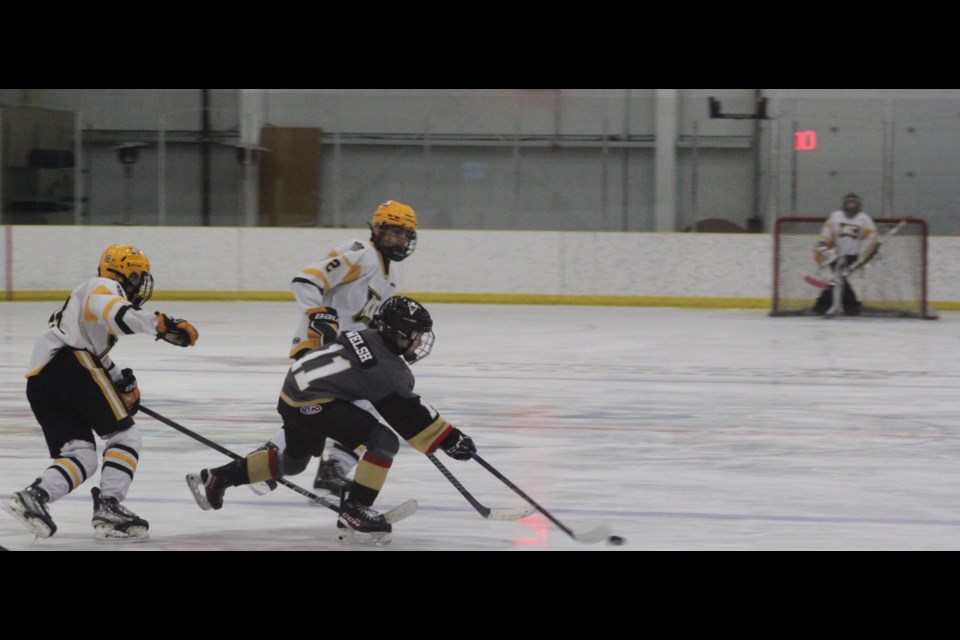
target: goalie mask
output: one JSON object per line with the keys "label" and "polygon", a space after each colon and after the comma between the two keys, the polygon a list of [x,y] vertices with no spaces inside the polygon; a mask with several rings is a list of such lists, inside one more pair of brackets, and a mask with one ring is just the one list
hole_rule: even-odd
{"label": "goalie mask", "polygon": [[389,349],[411,364],[429,356],[436,338],[432,330],[433,321],[428,312],[420,303],[403,296],[393,296],[384,301],[374,319],[374,325]]}
{"label": "goalie mask", "polygon": [[851,193],[844,196],[842,203],[842,209],[848,217],[853,217],[861,211],[862,203],[858,195]]}
{"label": "goalie mask", "polygon": [[98,276],[111,279],[120,283],[129,300],[134,306],[139,307],[151,298],[153,291],[153,279],[150,273],[150,262],[144,253],[136,247],[128,245],[111,245],[104,252],[101,257],[98,268]]}
{"label": "goalie mask", "polygon": [[389,260],[399,262],[410,256],[416,248],[418,223],[416,213],[410,206],[394,201],[387,201],[379,206],[376,210],[369,225],[371,229],[371,240],[380,252]]}

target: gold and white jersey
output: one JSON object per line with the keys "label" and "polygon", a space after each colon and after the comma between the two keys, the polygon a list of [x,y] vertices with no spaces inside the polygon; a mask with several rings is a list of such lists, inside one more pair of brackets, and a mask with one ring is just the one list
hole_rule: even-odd
{"label": "gold and white jersey", "polygon": [[838,256],[857,256],[871,245],[877,234],[877,229],[873,220],[867,213],[860,211],[853,218],[849,218],[843,211],[837,210],[830,214],[820,230],[820,240],[824,241],[832,248],[836,248]]}
{"label": "gold and white jersey", "polygon": [[339,332],[363,330],[369,327],[375,314],[383,300],[397,293],[399,287],[395,263],[385,263],[379,251],[368,242],[356,240],[334,248],[325,259],[310,264],[293,279],[291,288],[301,311],[291,346],[290,357],[304,348],[300,343],[308,339],[309,315],[325,308],[334,308],[339,316]]}
{"label": "gold and white jersey", "polygon": [[119,283],[107,278],[95,277],[82,284],[72,291],[63,306],[50,317],[47,330],[40,335],[35,344],[27,377],[37,375],[60,349],[67,348],[86,351],[101,361],[114,380],[118,380],[121,376],[119,367],[112,367],[107,354],[122,333],[126,335],[137,333],[156,334],[158,318],[154,313],[138,309],[128,301]]}

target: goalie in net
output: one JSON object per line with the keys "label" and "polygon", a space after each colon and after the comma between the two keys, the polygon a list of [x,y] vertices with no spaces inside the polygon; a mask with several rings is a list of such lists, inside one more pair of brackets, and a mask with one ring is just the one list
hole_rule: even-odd
{"label": "goalie in net", "polygon": [[835,315],[841,313],[849,315],[860,315],[862,305],[849,280],[851,275],[874,257],[879,247],[876,223],[871,216],[862,209],[862,202],[856,194],[851,193],[844,196],[841,209],[833,212],[823,224],[815,251],[815,259],[819,267],[832,270],[831,287],[822,290],[814,305],[813,312],[819,315]]}
{"label": "goalie in net", "polygon": [[927,288],[928,254],[926,221],[916,218],[871,218],[861,208],[860,198],[850,193],[843,201],[844,207],[827,217],[782,217],[777,220],[774,230],[774,274],[771,316],[853,315],[936,319],[938,314],[928,305]]}

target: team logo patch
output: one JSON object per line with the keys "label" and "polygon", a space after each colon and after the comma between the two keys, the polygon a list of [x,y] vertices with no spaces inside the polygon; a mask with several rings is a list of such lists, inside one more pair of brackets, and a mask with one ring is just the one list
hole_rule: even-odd
{"label": "team logo patch", "polygon": [[300,408],[300,412],[306,415],[314,415],[318,414],[323,410],[322,406],[318,405],[307,405]]}

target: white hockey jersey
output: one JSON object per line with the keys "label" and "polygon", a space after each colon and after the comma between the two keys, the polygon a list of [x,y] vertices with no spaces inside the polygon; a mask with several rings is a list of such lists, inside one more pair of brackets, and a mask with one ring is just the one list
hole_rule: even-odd
{"label": "white hockey jersey", "polygon": [[873,220],[867,213],[860,211],[853,218],[849,218],[842,210],[832,212],[821,228],[820,240],[826,242],[828,246],[837,250],[837,255],[858,257],[863,250],[868,248],[876,237],[877,228]]}
{"label": "white hockey jersey", "polygon": [[[307,332],[310,314],[323,307],[336,309],[339,316],[339,332],[363,330],[369,327],[375,314],[383,300],[398,292],[399,282],[396,272],[396,263],[385,263],[379,251],[367,241],[358,240],[343,244],[332,250],[324,260],[311,263],[293,279],[292,290],[301,311],[291,345],[290,358],[304,347],[300,344],[308,339]],[[309,347],[314,348],[321,345],[317,344]]]}
{"label": "white hockey jersey", "polygon": [[127,299],[119,283],[107,278],[95,277],[75,288],[62,307],[51,316],[47,329],[37,338],[26,377],[37,375],[53,358],[60,349],[67,348],[86,351],[99,359],[114,381],[118,381],[122,377],[119,367],[114,366],[107,354],[122,334],[144,333],[154,335],[157,331],[158,317],[153,313],[135,308]]}

